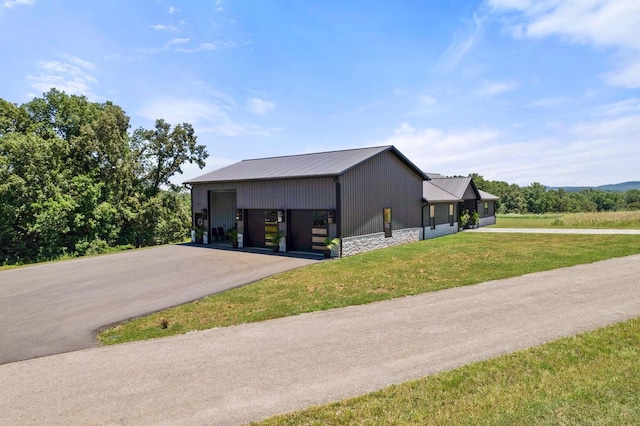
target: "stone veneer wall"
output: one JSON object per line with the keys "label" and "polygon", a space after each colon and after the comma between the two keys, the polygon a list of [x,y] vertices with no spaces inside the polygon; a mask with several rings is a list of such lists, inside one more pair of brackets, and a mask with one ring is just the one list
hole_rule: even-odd
{"label": "stone veneer wall", "polygon": [[361,236],[342,238],[342,257],[347,256],[402,244],[410,242],[419,241],[421,236],[421,228],[407,228],[392,231],[392,237],[386,239],[383,232],[379,233],[371,234]]}
{"label": "stone veneer wall", "polygon": [[435,229],[430,229],[430,227],[425,227],[425,232],[424,239],[429,239],[443,236],[451,234],[458,232],[458,222],[454,222],[453,227],[448,224],[449,223],[436,225]]}
{"label": "stone veneer wall", "polygon": [[496,216],[490,216],[486,217],[480,218],[479,222],[479,226],[481,227],[495,224],[496,222]]}

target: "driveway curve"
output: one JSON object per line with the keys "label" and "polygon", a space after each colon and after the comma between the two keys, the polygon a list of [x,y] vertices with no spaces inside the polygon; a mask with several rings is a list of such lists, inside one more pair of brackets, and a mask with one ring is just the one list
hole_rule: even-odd
{"label": "driveway curve", "polygon": [[315,262],[309,259],[251,253],[184,244],[164,246],[100,256],[35,265],[0,272],[0,364],[99,346],[94,337],[97,330],[107,325],[198,299],[205,296],[250,283],[268,276]]}
{"label": "driveway curve", "polygon": [[627,257],[365,305],[312,313],[264,322],[210,330],[162,339],[91,349],[0,366],[0,410],[6,425],[47,424],[233,425],[365,393],[393,384],[435,373],[606,325],[640,316],[640,255]]}

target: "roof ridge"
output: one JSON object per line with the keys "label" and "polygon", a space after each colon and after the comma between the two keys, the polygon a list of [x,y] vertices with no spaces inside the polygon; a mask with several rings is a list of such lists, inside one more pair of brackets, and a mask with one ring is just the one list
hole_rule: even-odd
{"label": "roof ridge", "polygon": [[385,149],[391,148],[394,145],[380,145],[382,146],[363,147],[357,148],[353,148],[338,150],[334,150],[318,152],[314,152],[306,153],[285,155],[269,157],[265,157],[241,160],[240,162],[244,162],[262,160],[282,158],[286,158],[306,156],[327,154],[334,153],[353,151],[367,150],[380,149],[384,148]]}

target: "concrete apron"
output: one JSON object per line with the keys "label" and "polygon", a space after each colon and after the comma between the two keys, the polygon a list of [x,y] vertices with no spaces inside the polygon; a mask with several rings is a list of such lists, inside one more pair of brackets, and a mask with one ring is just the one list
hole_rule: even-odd
{"label": "concrete apron", "polygon": [[86,350],[0,366],[0,410],[4,424],[239,424],[285,412],[361,394],[402,382],[632,318],[640,315],[640,255],[628,257],[366,305],[313,313],[260,323],[196,332],[176,337]]}

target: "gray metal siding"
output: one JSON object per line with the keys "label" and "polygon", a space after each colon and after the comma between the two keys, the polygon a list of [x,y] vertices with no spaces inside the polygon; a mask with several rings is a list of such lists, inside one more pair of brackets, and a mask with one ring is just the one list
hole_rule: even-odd
{"label": "gray metal siding", "polygon": [[393,154],[389,152],[385,152],[352,169],[341,176],[341,214],[339,218],[342,228],[341,237],[348,237],[383,232],[383,208],[392,207],[392,230],[421,226],[422,184],[423,179]]}
{"label": "gray metal siding", "polygon": [[226,232],[236,224],[235,217],[237,206],[236,197],[236,193],[231,191],[214,191],[210,193],[209,221],[212,228],[222,227]]}
{"label": "gray metal siding", "polygon": [[433,205],[435,210],[435,224],[438,225],[449,224],[449,205],[453,204],[454,208],[453,210],[454,214],[454,222],[458,222],[457,209],[457,203],[446,203],[429,203],[431,204],[424,207],[424,226],[428,228],[430,227],[430,205]]}
{"label": "gray metal siding", "polygon": [[335,194],[335,184],[332,178],[309,178],[307,179],[296,179],[242,182],[238,184],[238,204],[240,208],[253,209],[336,209]]}
{"label": "gray metal siding", "polygon": [[465,200],[469,200],[471,199],[476,200],[477,198],[472,186],[469,184],[465,191],[463,197],[461,197]]}
{"label": "gray metal siding", "polygon": [[[445,204],[438,204],[435,206],[436,224],[437,225],[445,224],[449,224],[449,207],[450,203]],[[454,209],[454,222],[458,220],[455,216],[455,206]]]}
{"label": "gray metal siding", "polygon": [[[494,201],[483,201],[478,205],[478,209],[480,214],[480,217],[487,217],[494,216],[495,214],[495,208],[496,202]],[[488,213],[484,213],[484,202],[488,203]]]}
{"label": "gray metal siding", "polygon": [[333,178],[309,178],[307,179],[295,179],[260,181],[200,184],[193,184],[193,211],[198,211],[207,207],[208,191],[214,191],[237,190],[237,208],[248,209],[336,209],[335,194],[335,184]]}

